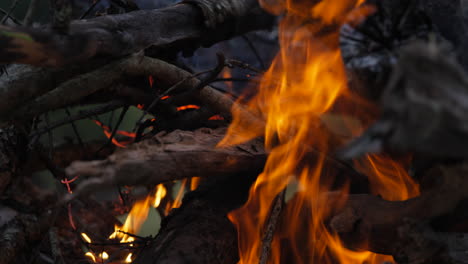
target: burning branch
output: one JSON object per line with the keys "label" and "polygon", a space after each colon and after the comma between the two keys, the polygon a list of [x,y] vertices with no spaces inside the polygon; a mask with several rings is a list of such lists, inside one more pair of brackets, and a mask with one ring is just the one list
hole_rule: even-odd
{"label": "burning branch", "polygon": [[80,184],[74,193],[78,195],[104,186],[121,185],[155,185],[159,183],[198,176],[203,177],[216,177],[222,175],[231,175],[237,173],[247,167],[252,168],[262,168],[266,157],[261,141],[257,140],[235,147],[221,148],[214,148],[224,135],[225,129],[210,130],[206,129],[200,129],[194,132],[175,131],[168,134],[157,134],[152,140],[148,140],[132,145],[125,149],[121,149],[103,161],[77,162],[72,163],[66,170],[71,179],[75,175],[92,178]]}

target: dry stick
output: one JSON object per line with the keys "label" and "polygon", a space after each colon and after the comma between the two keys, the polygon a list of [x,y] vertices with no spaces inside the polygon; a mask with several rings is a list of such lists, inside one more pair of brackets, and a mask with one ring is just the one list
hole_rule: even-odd
{"label": "dry stick", "polygon": [[282,211],[284,206],[285,201],[286,187],[277,195],[273,201],[271,211],[268,220],[265,227],[264,234],[262,241],[261,256],[260,254],[259,264],[266,264],[269,258],[271,250],[271,245],[278,222]]}
{"label": "dry stick", "polygon": [[[111,58],[119,57],[140,51],[152,45],[158,48],[168,48],[172,46],[191,48],[196,48],[203,45],[210,45],[225,39],[251,31],[270,27],[273,23],[273,17],[260,9],[257,0],[240,0],[231,2],[233,6],[240,2],[245,8],[234,14],[229,14],[224,23],[220,23],[209,29],[202,23],[208,14],[202,13],[199,8],[191,4],[179,4],[168,8],[136,11],[120,15],[111,15],[85,20],[79,20],[71,22],[68,35],[45,28],[26,28],[2,26],[0,32],[3,36],[0,40],[0,63],[17,63],[30,64],[38,66],[53,66],[57,67],[87,61],[96,56]],[[55,17],[57,23],[54,23],[55,28],[60,30],[67,29],[67,15],[69,8],[65,6]],[[219,0],[205,0],[204,3],[214,6],[218,4]],[[54,0],[60,7],[64,3],[71,2],[68,0]],[[232,34],[224,34],[228,31]]]}
{"label": "dry stick", "polygon": [[81,101],[85,97],[110,86],[114,83],[121,79],[122,70],[124,65],[130,61],[137,60],[136,56],[131,56],[128,58],[122,59],[102,67],[94,71],[79,76],[63,83],[55,89],[37,98],[32,102],[25,105],[16,111],[14,118],[25,119],[33,117],[45,112],[57,109],[75,104]]}
{"label": "dry stick", "polygon": [[[201,81],[192,77],[192,74],[164,61],[147,57],[145,57],[140,60],[128,60],[124,70],[127,74],[148,76],[149,75],[155,76],[155,79],[162,78],[161,81],[171,85],[177,84],[183,80],[187,80],[183,83],[192,88],[200,85]],[[246,122],[259,125],[264,124],[264,121],[255,116],[241,105],[236,103],[230,98],[223,93],[209,86],[205,86],[199,90],[198,97],[203,103],[211,107],[217,112],[226,117],[231,117],[231,110],[234,108],[241,113]]]}

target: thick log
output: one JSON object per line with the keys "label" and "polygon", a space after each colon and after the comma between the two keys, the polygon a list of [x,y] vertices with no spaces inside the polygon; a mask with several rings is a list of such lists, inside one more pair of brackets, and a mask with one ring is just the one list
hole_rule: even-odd
{"label": "thick log", "polygon": [[[441,179],[441,183],[417,197],[406,201],[387,201],[372,195],[350,195],[346,205],[335,212],[328,223],[331,229],[339,234],[348,246],[355,248],[367,249],[375,252],[397,256],[408,246],[407,232],[396,232],[400,228],[404,228],[408,219],[418,223],[425,223],[438,221],[458,210],[465,211],[466,207],[460,207],[468,198],[468,179],[465,175],[468,171],[468,166],[465,164],[448,167],[441,167],[432,171]],[[436,253],[439,255],[447,253],[446,251],[438,251],[428,250],[424,258],[431,259]],[[452,231],[463,232],[467,231],[465,224]],[[437,249],[445,250],[442,246]],[[412,253],[405,251],[407,255]]]}
{"label": "thick log", "polygon": [[104,186],[123,185],[152,185],[174,180],[192,177],[218,177],[222,175],[232,175],[249,168],[253,170],[257,168],[262,168],[266,159],[266,155],[263,149],[263,142],[259,139],[234,147],[216,148],[216,144],[224,137],[225,129],[221,128],[216,130],[206,129],[200,129],[193,132],[177,130],[168,134],[161,133],[155,136],[150,140],[146,140],[132,145],[126,149],[119,149],[105,160],[85,162],[77,161],[73,163],[66,169],[66,173],[71,177],[78,175],[91,178],[79,184],[74,194],[78,195],[84,192]]}
{"label": "thick log", "polygon": [[[219,15],[215,7],[209,14],[205,7],[210,6],[217,7],[219,1],[206,1],[202,4],[195,4],[185,3],[162,9],[137,11],[120,15],[99,17],[94,19],[75,21],[70,24],[68,34],[61,34],[48,29],[0,27],[0,62],[30,64],[38,66],[62,66],[85,61],[97,56],[108,56],[115,57],[129,54],[153,46],[160,48],[187,46],[191,50],[201,45],[209,45],[236,35],[250,31],[270,27],[273,21],[272,17],[261,10],[256,0],[245,0],[241,1],[223,1],[225,8],[237,11],[225,13],[222,19],[216,23],[205,23],[213,16]],[[209,24],[209,28],[204,24]]]}

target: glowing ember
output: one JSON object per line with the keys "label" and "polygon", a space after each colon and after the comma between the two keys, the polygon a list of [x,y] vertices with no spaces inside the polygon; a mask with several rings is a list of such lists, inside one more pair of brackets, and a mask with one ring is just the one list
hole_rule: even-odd
{"label": "glowing ember", "polygon": [[208,120],[225,120],[223,119],[225,118],[220,115],[213,115],[215,116],[211,116]]}
{"label": "glowing ember", "polygon": [[166,196],[167,192],[167,191],[163,184],[159,184],[158,186],[157,184],[155,198],[154,200],[153,207],[158,208],[163,198]]}
{"label": "glowing ember", "polygon": [[182,111],[190,109],[200,109],[200,106],[196,105],[186,105],[178,107],[177,106],[177,111]]}
{"label": "glowing ember", "polygon": [[[132,140],[126,141],[117,141],[117,139],[113,138],[112,139],[112,143],[117,146],[123,148],[125,148],[128,144],[132,143],[134,138],[136,137],[136,133],[119,130],[115,132],[117,133],[115,134],[125,136],[131,138],[132,138]],[[112,132],[110,128],[102,123],[102,122],[95,120],[93,120],[97,125],[103,128],[103,132],[107,138],[110,138],[112,134]]]}
{"label": "glowing ember", "polygon": [[[346,138],[333,133],[324,125],[322,116],[333,113],[339,116],[352,115],[358,117],[364,126],[368,125],[376,112],[372,105],[352,94],[347,88],[347,79],[338,44],[339,26],[351,19],[360,19],[374,10],[370,7],[356,8],[362,0],[345,0],[299,1],[295,0],[269,1],[260,1],[265,8],[276,13],[287,12],[280,25],[280,39],[281,49],[270,68],[261,80],[258,94],[247,105],[251,112],[259,115],[266,121],[265,127],[246,123],[239,112],[233,111],[234,120],[225,138],[220,145],[233,145],[260,136],[265,137],[265,146],[270,153],[264,170],[250,191],[249,200],[245,206],[229,215],[230,220],[237,225],[239,234],[240,264],[259,263],[262,235],[275,196],[288,186],[292,179],[296,179],[298,185],[297,190],[287,204],[287,224],[279,226],[277,236],[273,239],[269,263],[285,263],[283,239],[288,241],[290,250],[295,255],[286,257],[291,263],[339,263],[346,264],[379,263],[392,260],[390,256],[382,256],[369,252],[357,252],[345,248],[339,238],[327,229],[325,222],[332,209],[343,205],[347,198],[347,185],[336,191],[342,194],[335,200],[329,200],[325,194],[330,191],[336,174],[326,162],[329,156],[340,147],[336,142],[344,142]],[[374,193],[393,200],[403,200],[418,194],[418,187],[410,178],[402,164],[387,158],[369,155],[357,168],[368,176]],[[311,216],[304,225],[304,214]],[[362,131],[352,131],[352,136]]]}

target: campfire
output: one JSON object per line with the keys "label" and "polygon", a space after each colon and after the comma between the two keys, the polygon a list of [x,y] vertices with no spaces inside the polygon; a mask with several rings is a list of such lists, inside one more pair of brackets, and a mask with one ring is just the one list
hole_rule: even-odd
{"label": "campfire", "polygon": [[240,263],[413,264],[468,263],[468,251],[466,206],[468,199],[465,116],[468,111],[468,88],[465,23],[465,1],[421,0],[188,0],[181,2],[157,0],[151,5],[142,0],[51,0],[49,20],[42,22],[37,0],[30,0],[23,19],[16,0],[0,8],[4,16],[0,28],[0,93],[5,101],[0,106],[0,230],[0,263],[108,263]]}

